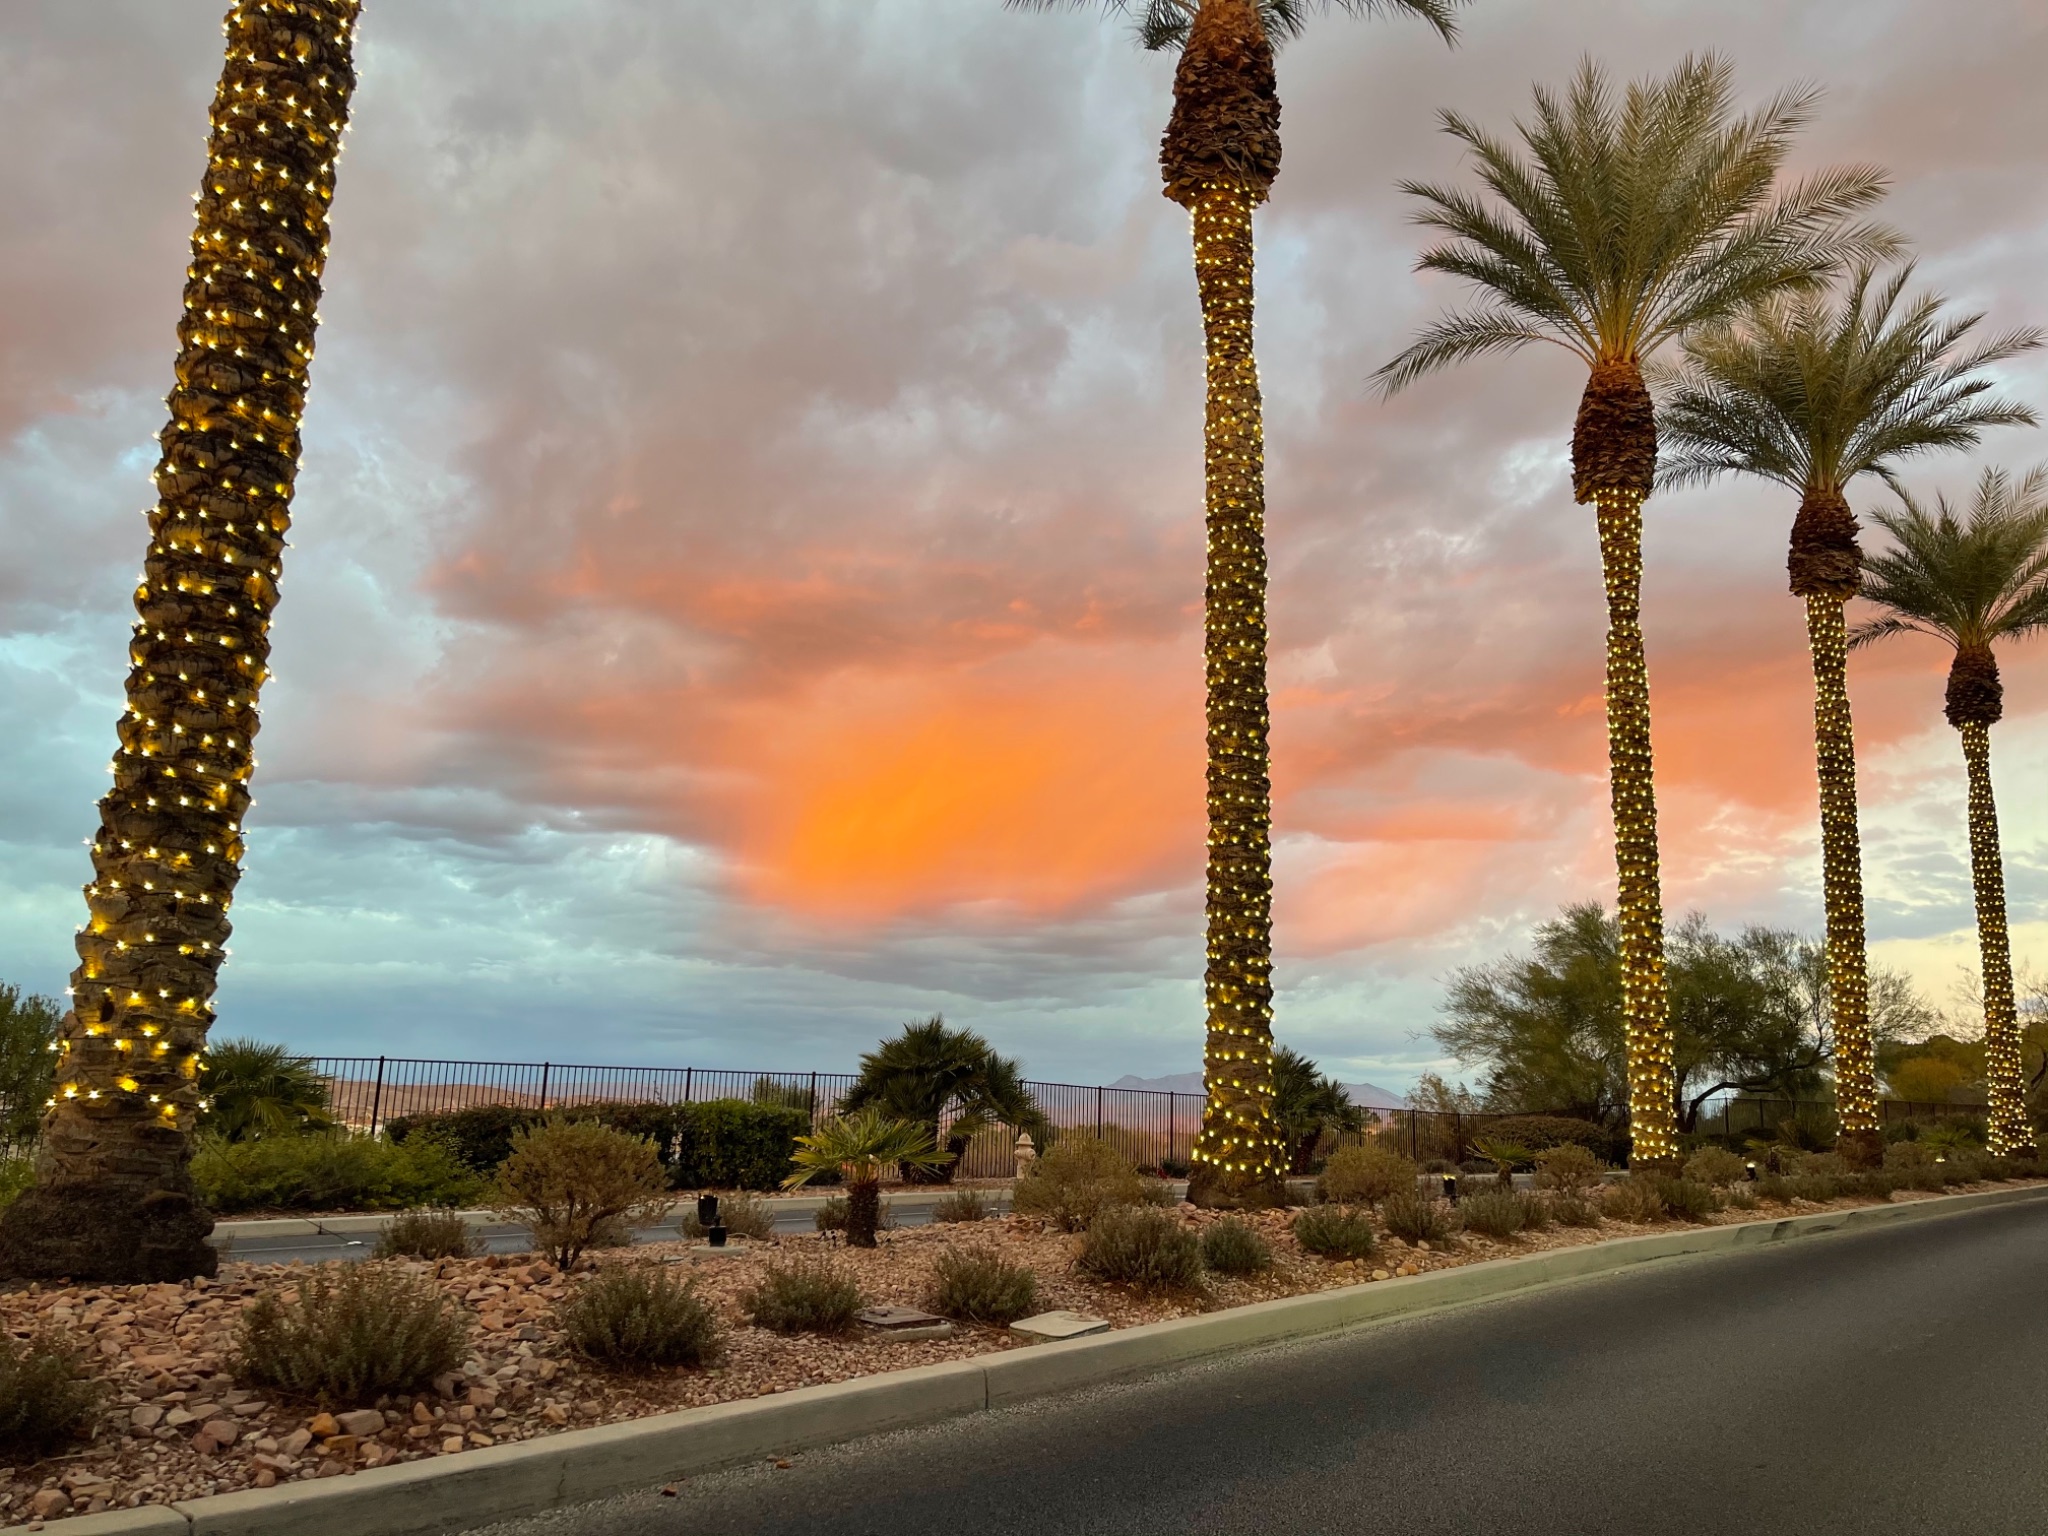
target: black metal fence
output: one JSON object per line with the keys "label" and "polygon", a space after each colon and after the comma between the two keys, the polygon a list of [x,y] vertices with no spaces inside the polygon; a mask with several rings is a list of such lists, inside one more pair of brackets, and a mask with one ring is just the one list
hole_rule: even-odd
{"label": "black metal fence", "polygon": [[[341,1124],[373,1133],[397,1117],[495,1104],[543,1110],[610,1102],[688,1103],[737,1098],[801,1108],[815,1120],[832,1114],[855,1079],[851,1074],[458,1061],[381,1057],[323,1057],[311,1061],[329,1085],[331,1107]],[[1100,1134],[1140,1167],[1169,1168],[1186,1164],[1200,1126],[1205,1098],[1197,1094],[1032,1081],[1024,1084],[1054,1128]],[[1463,1162],[1506,1113],[1392,1109],[1367,1112],[1367,1134],[1396,1146],[1418,1161]],[[1770,1135],[1788,1120],[1808,1121],[1818,1135],[1833,1136],[1832,1103],[1725,1096],[1702,1107],[1695,1129],[1713,1135]],[[997,1126],[973,1138],[960,1170],[968,1177],[1005,1177],[1015,1168],[1011,1133]],[[1982,1116],[1983,1105],[1883,1102],[1885,1121]]]}

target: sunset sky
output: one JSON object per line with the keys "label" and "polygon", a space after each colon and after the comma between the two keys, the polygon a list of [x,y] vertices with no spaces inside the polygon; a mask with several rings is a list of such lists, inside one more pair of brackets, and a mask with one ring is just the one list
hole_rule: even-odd
{"label": "sunset sky", "polygon": [[[1158,193],[1172,63],[1096,12],[1020,15],[991,0],[368,0],[255,786],[219,1028],[319,1051],[843,1071],[885,1029],[931,1011],[983,1031],[1037,1076],[1085,1082],[1195,1068],[1202,1034],[1201,344],[1184,213]],[[1588,51],[1629,76],[1719,49],[1752,102],[1801,79],[1829,87],[1800,164],[1871,159],[1897,175],[1888,214],[1921,248],[1921,276],[2003,328],[2048,318],[2048,6],[1998,0],[1477,0],[1456,51],[1414,21],[1322,18],[1279,58],[1286,164],[1260,224],[1260,361],[1268,409],[1279,1034],[1343,1075],[1401,1087],[1441,1061],[1427,1034],[1449,970],[1512,948],[1563,901],[1612,895],[1601,684],[1603,612],[1591,511],[1571,504],[1567,438],[1582,376],[1562,354],[1477,363],[1381,404],[1365,381],[1457,288],[1419,277],[1398,179],[1460,174],[1439,106],[1501,128]],[[8,0],[0,44],[0,850],[0,980],[61,991],[109,755],[218,50],[222,0]],[[1817,930],[1821,901],[1802,606],[1784,591],[1788,493],[1747,484],[1656,498],[1646,513],[1646,610],[1669,909]],[[1946,1001],[1973,949],[1959,747],[1940,713],[1944,652],[1908,639],[1853,660],[1873,952]],[[2048,967],[2048,642],[2006,653],[2007,719],[1993,735],[2018,961]],[[1980,464],[2048,460],[2048,432],[2008,431],[1908,478],[1964,492]],[[2005,371],[2012,391],[2048,407],[2048,361]]]}

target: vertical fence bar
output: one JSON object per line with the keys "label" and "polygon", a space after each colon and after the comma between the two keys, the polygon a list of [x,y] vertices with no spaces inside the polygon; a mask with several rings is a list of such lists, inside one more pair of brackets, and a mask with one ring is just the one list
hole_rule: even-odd
{"label": "vertical fence bar", "polygon": [[548,1095],[551,1064],[544,1062],[541,1068],[540,1083],[538,1095],[538,1107],[542,1113],[546,1113],[548,1106]]}
{"label": "vertical fence bar", "polygon": [[377,1071],[370,1118],[369,1133],[374,1138],[378,1129],[386,1063],[385,1058],[381,1054],[377,1060]]}

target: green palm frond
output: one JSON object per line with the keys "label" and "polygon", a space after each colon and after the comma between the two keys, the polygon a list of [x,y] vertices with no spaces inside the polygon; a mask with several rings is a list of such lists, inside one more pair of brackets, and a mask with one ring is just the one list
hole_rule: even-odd
{"label": "green palm frond", "polygon": [[1423,251],[1416,266],[1469,281],[1486,296],[1481,309],[1436,324],[1374,377],[1388,395],[1448,363],[1542,339],[1563,345],[1589,362],[1645,359],[1665,341],[1730,317],[1782,290],[1815,287],[1846,265],[1888,259],[1902,247],[1895,233],[1852,217],[1882,198],[1887,178],[1873,167],[1840,167],[1786,186],[1778,180],[1793,140],[1809,120],[1818,94],[1808,87],[1782,93],[1751,114],[1736,115],[1729,64],[1711,55],[1686,59],[1670,76],[1616,90],[1598,63],[1585,61],[1564,94],[1538,86],[1533,117],[1517,122],[1513,142],[1452,111],[1440,115],[1444,130],[1465,145],[1482,189],[1476,193],[1433,183],[1405,182],[1401,189],[1419,202],[1414,221],[1449,237]]}
{"label": "green palm frond", "polygon": [[2002,469],[1985,470],[1966,514],[1940,496],[1933,511],[1902,494],[1902,506],[1873,513],[1873,521],[1891,537],[1894,547],[1866,559],[1862,596],[1885,610],[1878,618],[1858,625],[1849,635],[1852,647],[1908,631],[1936,636],[1958,647],[1985,645],[2048,628],[2048,466],[2042,466],[2016,482]]}
{"label": "green palm frond", "polygon": [[[1456,38],[1456,12],[1471,0],[1255,0],[1270,41],[1277,46],[1302,34],[1310,11],[1327,11],[1333,7],[1356,16],[1409,14],[1429,22],[1447,42]],[[1175,50],[1184,45],[1201,0],[1099,0],[1104,10],[1118,15],[1136,15],[1136,35],[1142,47],[1152,51]],[[1098,0],[1004,0],[1006,8],[1035,11],[1089,8]]]}
{"label": "green palm frond", "polygon": [[1894,487],[1897,461],[1920,453],[1973,446],[1989,426],[2037,424],[2032,409],[1993,395],[1983,368],[2043,344],[2043,331],[2025,327],[1967,345],[1983,314],[1945,315],[1939,294],[1906,295],[1914,269],[1909,263],[1881,282],[1871,266],[1858,267],[1839,296],[1824,292],[1775,295],[1736,317],[1685,337],[1683,364],[1654,372],[1652,382],[1660,398],[1660,434],[1666,453],[1659,479],[1669,485],[1700,483],[1732,470],[1755,474],[1800,490],[1813,486],[1846,487],[1858,474],[1875,473]]}
{"label": "green palm frond", "polygon": [[797,1187],[823,1174],[836,1173],[851,1183],[873,1182],[895,1166],[941,1167],[951,1162],[950,1154],[937,1148],[929,1127],[915,1122],[886,1116],[879,1109],[867,1108],[829,1120],[798,1139],[792,1158],[795,1170],[783,1180],[785,1187]]}

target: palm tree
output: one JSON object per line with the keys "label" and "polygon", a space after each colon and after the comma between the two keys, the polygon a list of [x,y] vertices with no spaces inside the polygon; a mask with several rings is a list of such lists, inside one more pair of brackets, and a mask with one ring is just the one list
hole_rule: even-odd
{"label": "palm tree", "polygon": [[1990,771],[1989,728],[2002,717],[2002,685],[1993,645],[2048,629],[2048,468],[2041,468],[2015,484],[2003,471],[1985,470],[1965,518],[1942,497],[1932,513],[1902,493],[1903,507],[1873,514],[1896,547],[1867,559],[1860,594],[1885,610],[1883,616],[1858,625],[1848,638],[1854,648],[1906,631],[1934,636],[1955,648],[1946,688],[1946,718],[1960,734],[1968,777],[1968,812],[1974,894],[1980,945],[1989,1099],[1989,1146],[1994,1154],[2032,1153],[2035,1139],[2026,1112],[1997,816]]}
{"label": "palm tree", "polygon": [[0,1216],[0,1274],[152,1282],[215,1272],[210,1218],[190,1196],[191,1133],[204,1106],[199,1074],[240,866],[257,712],[297,463],[337,160],[354,79],[352,50],[360,0],[235,0],[226,17],[226,57],[216,96],[179,332],[181,346],[155,478],[158,493],[128,656],[131,664],[110,793],[102,800],[71,1004],[34,1187]]}
{"label": "palm tree", "polygon": [[[1189,210],[1206,351],[1205,463],[1207,546],[1205,617],[1208,848],[1206,886],[1205,1117],[1192,1150],[1188,1199],[1200,1205],[1252,1206],[1282,1203],[1290,1150],[1273,1114],[1271,878],[1262,404],[1253,348],[1254,255],[1253,216],[1277,177],[1281,153],[1273,45],[1300,33],[1313,0],[1103,0],[1105,10],[1138,16],[1138,38],[1147,49],[1179,49],[1172,113],[1159,154],[1165,195]],[[1460,0],[1336,0],[1351,14],[1409,13],[1431,23],[1448,41]],[[1005,0],[1012,6],[1042,11],[1091,0]]]}
{"label": "palm tree", "polygon": [[245,1038],[216,1041],[210,1048],[206,1079],[207,1109],[200,1119],[200,1128],[231,1142],[328,1129],[332,1125],[329,1084],[309,1057],[294,1056],[286,1047]]}
{"label": "palm tree", "polygon": [[881,1180],[893,1166],[935,1168],[946,1163],[950,1155],[936,1147],[930,1130],[914,1121],[892,1118],[871,1107],[830,1119],[808,1134],[799,1136],[793,1157],[794,1171],[783,1180],[784,1187],[796,1188],[820,1176],[836,1174],[846,1183],[848,1208],[847,1243],[855,1247],[875,1248],[880,1213],[879,1194]]}
{"label": "palm tree", "polygon": [[1440,318],[1375,377],[1388,395],[1449,364],[1542,342],[1569,350],[1589,369],[1572,440],[1574,498],[1595,505],[1608,609],[1607,704],[1633,1158],[1661,1165],[1677,1155],[1647,679],[1640,619],[1641,509],[1653,486],[1658,446],[1656,413],[1641,370],[1661,346],[1785,289],[1815,286],[1846,261],[1887,256],[1898,243],[1887,231],[1847,221],[1883,195],[1884,175],[1865,166],[1837,169],[1786,187],[1778,179],[1791,142],[1811,116],[1817,93],[1807,88],[1782,94],[1751,115],[1735,116],[1730,66],[1708,55],[1687,59],[1665,80],[1633,83],[1618,98],[1601,67],[1587,60],[1564,97],[1539,86],[1533,121],[1517,125],[1526,154],[1456,113],[1442,113],[1443,128],[1468,147],[1490,199],[1452,187],[1407,181],[1402,188],[1422,204],[1416,221],[1450,237],[1422,254],[1417,266],[1470,281],[1487,295],[1480,307]]}
{"label": "palm tree", "polygon": [[1315,1152],[1326,1132],[1360,1132],[1365,1124],[1363,1111],[1352,1102],[1342,1084],[1322,1072],[1317,1062],[1288,1046],[1277,1047],[1273,1059],[1275,1115],[1287,1142],[1290,1174],[1308,1174]]}
{"label": "palm tree", "polygon": [[1815,728],[1822,834],[1830,1012],[1835,1030],[1835,1081],[1844,1155],[1874,1166],[1883,1154],[1869,999],[1852,722],[1846,680],[1845,604],[1858,590],[1862,567],[1856,520],[1845,493],[1856,476],[1874,473],[1893,485],[1897,461],[1914,454],[1973,446],[1988,426],[2035,423],[2032,410],[1992,395],[1984,367],[2042,343],[2042,332],[2028,328],[1965,346],[1983,315],[1944,316],[1942,298],[1928,292],[1904,299],[1913,269],[1908,265],[1880,284],[1869,266],[1858,270],[1839,299],[1823,292],[1775,296],[1736,320],[1686,337],[1683,366],[1658,381],[1664,440],[1675,452],[1658,477],[1665,485],[1699,484],[1734,471],[1773,480],[1799,495],[1788,560],[1791,592],[1805,603],[1815,687]]}
{"label": "palm tree", "polygon": [[986,1039],[968,1029],[949,1029],[939,1015],[923,1022],[907,1024],[899,1035],[860,1057],[860,1073],[840,1101],[841,1110],[857,1110],[871,1105],[892,1116],[924,1124],[937,1142],[947,1110],[955,1112],[950,1126],[945,1126],[948,1161],[933,1171],[917,1170],[933,1181],[949,1182],[969,1142],[985,1126],[1000,1121],[1043,1138],[1045,1118],[1024,1084],[1017,1061],[998,1055]]}

